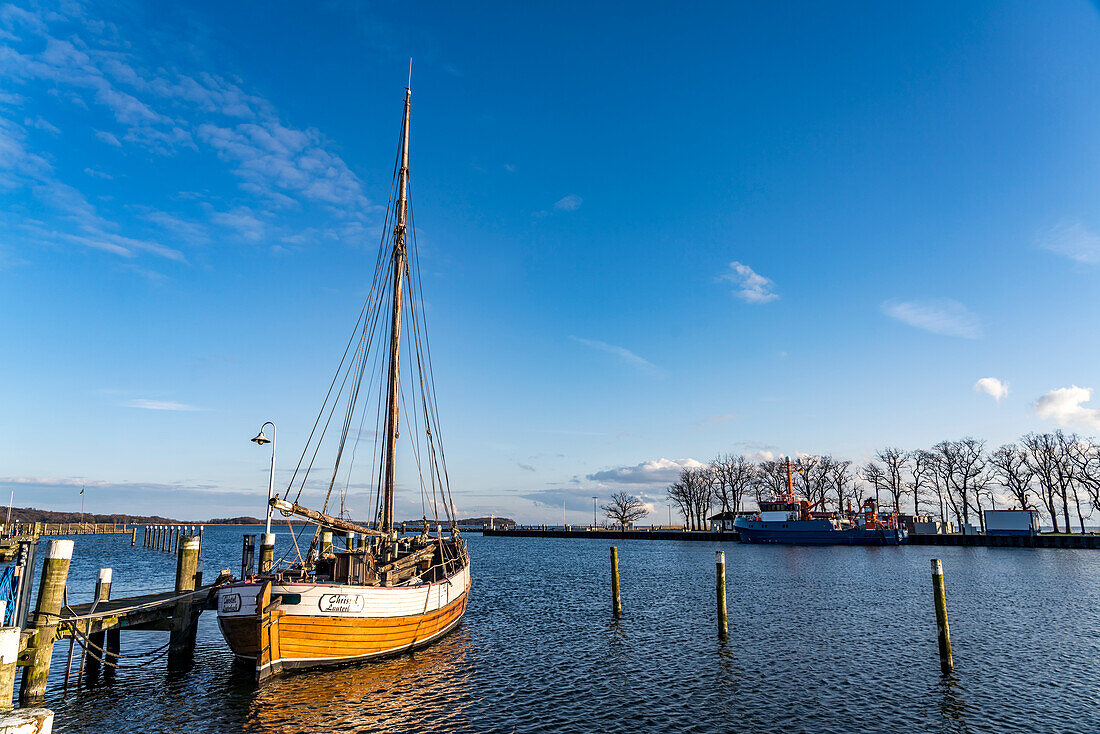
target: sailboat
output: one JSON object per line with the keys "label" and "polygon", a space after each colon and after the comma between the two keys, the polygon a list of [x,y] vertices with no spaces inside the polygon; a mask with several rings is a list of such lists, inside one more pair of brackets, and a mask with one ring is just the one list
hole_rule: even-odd
{"label": "sailboat", "polygon": [[[217,590],[218,623],[226,641],[237,657],[256,662],[256,679],[262,681],[284,671],[354,663],[397,654],[431,644],[455,629],[464,617],[471,583],[469,554],[456,523],[443,450],[422,303],[414,227],[410,227],[409,144],[411,89],[406,90],[398,156],[371,288],[286,492],[268,497],[268,523],[275,511],[286,517],[293,543],[278,560],[261,550],[259,571]],[[403,426],[417,470],[423,523],[411,534],[394,520],[398,440]],[[350,520],[345,503],[359,444],[365,439],[374,443],[369,488],[377,510],[371,522]],[[311,472],[335,416],[343,414],[325,498],[320,511],[300,504]],[[364,430],[373,403],[376,430]],[[330,510],[334,490],[340,494],[340,508]],[[413,366],[402,379],[401,366],[403,358]]]}

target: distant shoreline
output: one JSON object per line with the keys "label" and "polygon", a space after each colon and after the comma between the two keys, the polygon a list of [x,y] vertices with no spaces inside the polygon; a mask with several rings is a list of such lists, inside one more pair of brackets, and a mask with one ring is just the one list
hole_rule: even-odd
{"label": "distant shoreline", "polygon": [[[52,523],[87,523],[129,525],[223,525],[232,526],[265,525],[266,519],[247,516],[201,520],[180,520],[159,516],[146,516],[115,514],[100,514],[43,510],[35,508],[13,508],[11,510],[11,523],[22,523],[47,522]],[[490,517],[459,519],[456,523],[461,526],[470,526],[489,525]],[[508,518],[492,518],[495,525],[505,527],[516,525],[515,521]],[[423,523],[422,519],[400,521],[398,524],[419,525]],[[291,525],[299,526],[314,524],[295,519],[289,521]],[[280,525],[287,525],[287,519],[280,516],[275,520]],[[357,523],[366,525],[371,521],[351,520]],[[429,524],[435,524],[436,520],[429,520]],[[0,509],[4,517],[6,512]]]}

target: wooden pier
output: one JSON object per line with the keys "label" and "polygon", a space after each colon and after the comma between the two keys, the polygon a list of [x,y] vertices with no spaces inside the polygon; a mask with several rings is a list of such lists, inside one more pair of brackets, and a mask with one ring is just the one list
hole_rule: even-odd
{"label": "wooden pier", "polygon": [[[23,668],[19,697],[22,704],[36,704],[44,698],[54,645],[61,640],[69,640],[69,658],[64,672],[66,688],[73,676],[73,659],[75,648],[80,647],[76,682],[90,680],[102,672],[113,675],[117,669],[147,664],[167,655],[169,668],[187,667],[191,662],[199,614],[212,606],[215,588],[232,580],[232,574],[225,569],[212,584],[203,585],[200,563],[200,535],[183,534],[176,537],[176,581],[173,590],[125,598],[110,599],[113,569],[101,569],[95,590],[94,601],[86,604],[66,605],[64,591],[73,550],[73,540],[51,540],[46,549],[35,607],[19,635],[18,652],[15,664]],[[122,654],[121,649],[121,631],[169,631],[169,640],[156,650],[135,654]]]}
{"label": "wooden pier", "polygon": [[113,534],[127,534],[132,532],[132,528],[126,525],[81,522],[65,523],[35,522],[17,522],[6,526],[4,535],[8,537],[35,537],[74,535]]}

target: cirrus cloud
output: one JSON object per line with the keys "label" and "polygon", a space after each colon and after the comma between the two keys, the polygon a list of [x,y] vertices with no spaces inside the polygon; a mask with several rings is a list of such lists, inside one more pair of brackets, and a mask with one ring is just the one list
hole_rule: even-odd
{"label": "cirrus cloud", "polygon": [[979,319],[961,303],[952,299],[939,299],[915,300],[904,301],[892,300],[883,303],[880,308],[884,314],[907,325],[935,334],[972,339],[977,339],[981,334]]}
{"label": "cirrus cloud", "polygon": [[749,303],[762,304],[778,299],[779,295],[773,291],[774,284],[772,280],[757,273],[749,266],[737,261],[733,261],[729,265],[730,272],[722,274],[719,278],[733,283],[740,288],[734,294],[739,298]]}

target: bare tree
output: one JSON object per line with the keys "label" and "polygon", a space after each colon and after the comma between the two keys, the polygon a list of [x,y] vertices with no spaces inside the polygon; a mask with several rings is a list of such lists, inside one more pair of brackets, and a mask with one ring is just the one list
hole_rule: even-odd
{"label": "bare tree", "polygon": [[748,494],[756,479],[756,466],[743,455],[733,456],[728,454],[721,455],[712,461],[710,467],[714,480],[715,498],[722,508],[722,512],[736,512],[740,510],[744,497]]}
{"label": "bare tree", "polygon": [[851,470],[852,461],[831,459],[828,466],[828,481],[829,487],[836,497],[838,514],[843,514],[845,510],[845,499],[854,495],[854,476]]}
{"label": "bare tree", "polygon": [[1033,507],[1031,497],[1033,490],[1034,469],[1028,463],[1026,452],[1015,444],[1006,444],[995,450],[990,456],[990,464],[994,472],[995,479],[1006,489],[1021,509],[1025,510]]}
{"label": "bare tree", "polygon": [[1039,483],[1040,497],[1051,519],[1053,532],[1058,534],[1059,530],[1056,502],[1058,496],[1057,457],[1056,441],[1053,435],[1048,433],[1041,434],[1029,433],[1021,439],[1028,465]]}
{"label": "bare tree", "polygon": [[612,493],[610,502],[599,507],[608,518],[619,524],[624,531],[630,525],[648,514],[648,510],[643,502],[639,498],[629,495],[624,492]]}
{"label": "bare tree", "polygon": [[980,523],[984,530],[984,519],[981,515],[980,493],[987,487],[989,481],[984,454],[984,441],[968,437],[955,441],[943,441],[935,445],[932,450],[936,455],[937,473],[943,482],[946,497],[959,523],[970,524],[970,510],[977,510]]}
{"label": "bare tree", "polygon": [[804,498],[812,504],[815,500],[816,492],[814,471],[820,461],[817,456],[805,455],[798,458],[792,465],[792,483],[796,494]]}
{"label": "bare tree", "polygon": [[886,472],[882,467],[873,461],[869,461],[861,470],[861,478],[873,487],[875,495],[875,500],[876,508],[880,507],[880,496],[883,491],[888,491],[887,486]]}
{"label": "bare tree", "polygon": [[1078,446],[1082,443],[1082,439],[1075,434],[1065,434],[1060,430],[1055,433],[1057,449],[1057,474],[1059,478],[1060,492],[1063,499],[1064,517],[1068,533],[1070,525],[1068,517],[1068,496],[1072,495],[1079,522],[1081,533],[1085,533],[1085,515],[1082,510],[1080,493],[1083,489],[1078,465],[1076,458],[1079,452]]}
{"label": "bare tree", "polygon": [[696,468],[686,467],[681,470],[679,480],[670,486],[668,492],[669,498],[676,503],[690,531],[705,528],[706,516],[714,500],[714,481],[707,467]]}
{"label": "bare tree", "polygon": [[1094,509],[1100,510],[1100,448],[1092,438],[1087,439],[1080,439],[1071,449],[1070,458],[1074,465],[1078,482],[1086,491]]}
{"label": "bare tree", "polygon": [[691,503],[688,490],[683,481],[683,473],[681,473],[681,479],[670,485],[667,491],[668,498],[677,506],[679,514],[685,519],[685,528],[687,525],[688,519],[691,512]]}
{"label": "bare tree", "polygon": [[919,504],[921,497],[927,496],[927,491],[933,482],[933,478],[935,457],[930,452],[922,450],[910,451],[909,458],[911,462],[910,469],[910,480],[907,485],[912,494],[914,505],[914,515],[920,515]]}
{"label": "bare tree", "polygon": [[766,460],[759,463],[755,484],[756,498],[758,502],[768,496],[778,496],[786,494],[788,487],[788,476],[786,459],[781,460]]}
{"label": "bare tree", "polygon": [[882,464],[884,485],[893,501],[894,511],[900,513],[900,501],[906,486],[903,480],[903,474],[908,462],[908,454],[900,449],[892,447],[887,447],[877,452],[876,457]]}
{"label": "bare tree", "polygon": [[714,497],[715,478],[708,466],[692,469],[695,483],[692,498],[697,527],[694,529],[708,529],[707,522],[709,513],[714,503]]}

